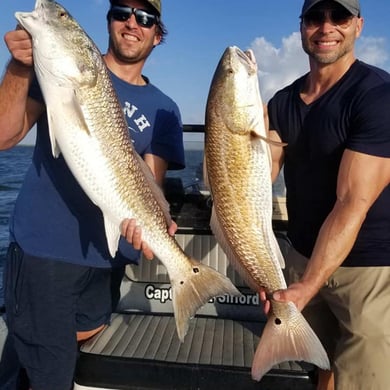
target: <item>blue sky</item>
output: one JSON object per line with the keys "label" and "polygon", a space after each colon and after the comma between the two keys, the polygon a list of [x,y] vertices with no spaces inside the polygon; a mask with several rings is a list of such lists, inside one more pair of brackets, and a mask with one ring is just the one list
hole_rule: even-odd
{"label": "blue sky", "polygon": [[[308,70],[308,61],[300,46],[299,27],[299,16],[303,0],[247,0],[242,3],[223,0],[162,0],[163,20],[169,32],[165,43],[155,49],[144,69],[144,73],[156,85],[176,101],[181,111],[184,123],[203,123],[206,100],[211,80],[217,64],[225,48],[234,44],[245,50],[249,48],[254,50],[259,66],[259,79],[263,100],[267,101],[275,91]],[[390,31],[388,19],[390,14],[390,0],[361,0],[362,14],[365,20],[363,33],[358,42],[356,53],[358,58],[390,71]],[[63,0],[59,1],[78,21],[104,53],[107,47],[107,33],[105,19],[109,0]],[[1,24],[1,35],[15,27],[14,11],[29,11],[34,8],[35,0],[0,0]],[[0,41],[0,68],[4,68],[9,58],[9,54],[3,40]],[[29,136],[27,143],[32,142]]]}

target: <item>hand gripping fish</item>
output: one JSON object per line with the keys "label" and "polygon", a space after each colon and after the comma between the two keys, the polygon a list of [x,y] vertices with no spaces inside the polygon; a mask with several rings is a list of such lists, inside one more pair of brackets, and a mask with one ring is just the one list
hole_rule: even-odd
{"label": "hand gripping fish", "polygon": [[226,294],[238,295],[238,291],[227,277],[187,256],[167,230],[167,221],[170,221],[168,204],[159,188],[153,179],[149,169],[133,148],[124,114],[111,83],[108,72],[99,50],[79,25],[61,5],[51,0],[36,0],[35,10],[27,13],[17,12],[14,16],[32,37],[35,73],[38,79],[46,104],[52,150],[55,157],[61,153],[78,182],[89,197],[102,211],[109,251],[113,258],[117,250],[120,233],[120,224],[126,218],[135,218],[142,228],[143,239],[166,267],[171,281],[174,311],[178,335],[182,342],[189,326],[189,320],[201,306],[214,296]]}
{"label": "hand gripping fish", "polygon": [[[228,47],[219,62],[212,81],[207,102],[205,126],[206,137],[205,154],[206,178],[212,194],[213,204],[211,227],[218,241],[232,264],[252,289],[257,292],[263,286],[269,295],[277,290],[286,288],[285,280],[281,269],[284,265],[284,260],[272,229],[272,201],[271,160],[269,146],[267,142],[257,72],[257,66],[252,52],[245,53],[236,47]],[[272,301],[271,312],[255,353],[252,368],[252,377],[257,381],[275,365],[284,361],[294,360],[311,362],[324,369],[329,368],[328,357],[318,338],[293,303],[280,303]]]}

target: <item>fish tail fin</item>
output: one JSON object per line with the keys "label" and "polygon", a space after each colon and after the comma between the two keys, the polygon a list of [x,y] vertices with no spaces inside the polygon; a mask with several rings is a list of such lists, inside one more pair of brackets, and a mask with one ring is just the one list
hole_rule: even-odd
{"label": "fish tail fin", "polygon": [[264,374],[269,371],[272,367],[282,362],[289,361],[303,361],[314,364],[323,369],[330,369],[330,365],[328,357],[320,341],[306,320],[293,303],[287,302],[289,315],[288,320],[277,318],[273,313],[269,318],[262,334],[253,359],[252,368],[252,378],[257,381],[260,381]]}
{"label": "fish tail fin", "polygon": [[212,298],[226,294],[236,296],[241,294],[233,284],[230,279],[214,269],[204,264],[192,262],[192,272],[184,278],[177,280],[171,280],[172,284],[172,297],[177,331],[179,339],[183,342],[189,327],[189,320],[194,317],[198,309],[205,304]]}

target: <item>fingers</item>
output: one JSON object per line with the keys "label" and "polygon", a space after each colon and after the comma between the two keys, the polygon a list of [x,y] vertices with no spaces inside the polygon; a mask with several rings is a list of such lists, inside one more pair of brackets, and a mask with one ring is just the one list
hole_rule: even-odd
{"label": "fingers", "polygon": [[273,295],[273,299],[277,300],[275,301],[285,302],[286,300],[286,290],[278,290],[280,291],[276,291]]}
{"label": "fingers", "polygon": [[260,288],[258,292],[259,293],[260,301],[261,301],[263,305],[263,309],[265,314],[268,315],[270,314],[271,306],[271,299],[277,301],[283,302],[287,302],[289,300],[288,297],[288,290],[279,290],[275,292],[271,295],[267,294],[266,290],[264,288]]}
{"label": "fingers", "polygon": [[154,254],[152,250],[148,247],[146,243],[143,243],[141,248],[144,256],[147,260],[153,260],[154,256]]}
{"label": "fingers", "polygon": [[168,232],[170,236],[174,236],[178,228],[177,224],[173,221],[172,222],[168,229]]}
{"label": "fingers", "polygon": [[142,230],[140,226],[136,224],[136,219],[125,219],[121,225],[121,234],[125,237],[126,241],[132,245],[134,249],[142,251],[145,258],[149,260],[153,259],[154,255],[152,251],[148,246],[142,239]]}
{"label": "fingers", "polygon": [[260,299],[263,305],[263,309],[265,314],[268,315],[270,311],[271,305],[270,301],[267,297],[267,295],[265,289],[262,288],[258,291]]}
{"label": "fingers", "polygon": [[136,225],[136,223],[135,219],[126,219],[122,222],[121,227],[121,234],[124,236],[128,243],[129,243],[137,250],[141,250],[142,248],[142,230],[140,226]]}
{"label": "fingers", "polygon": [[287,289],[279,290],[273,293],[272,299],[279,302],[293,302],[297,308],[301,311],[311,299],[313,295],[311,295],[310,290],[305,284],[301,282],[297,282],[290,285]]}
{"label": "fingers", "polygon": [[26,30],[18,28],[5,34],[4,39],[8,49],[14,59],[23,65],[31,67],[33,64],[33,56],[32,41],[31,37]]}
{"label": "fingers", "polygon": [[122,221],[121,226],[121,232],[122,236],[126,238],[127,241],[131,244],[133,244],[133,235],[135,227],[135,220],[131,219],[126,219]]}
{"label": "fingers", "polygon": [[265,300],[264,302],[263,300],[263,308],[265,315],[269,316],[268,315],[270,312],[271,306],[271,302],[269,300]]}

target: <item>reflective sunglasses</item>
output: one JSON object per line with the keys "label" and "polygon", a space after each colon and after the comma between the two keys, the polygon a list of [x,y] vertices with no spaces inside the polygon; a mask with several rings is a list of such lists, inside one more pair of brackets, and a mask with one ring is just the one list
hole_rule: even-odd
{"label": "reflective sunglasses", "polygon": [[110,15],[114,20],[123,22],[127,21],[134,13],[137,24],[141,26],[141,27],[150,28],[159,21],[159,17],[157,15],[151,14],[143,10],[131,7],[119,6],[113,6],[110,10]]}
{"label": "reflective sunglasses", "polygon": [[328,9],[317,9],[308,11],[302,18],[303,23],[306,28],[314,28],[318,27],[328,21],[334,25],[341,28],[346,29],[351,25],[353,17],[354,17],[349,11],[342,7],[338,8]]}

